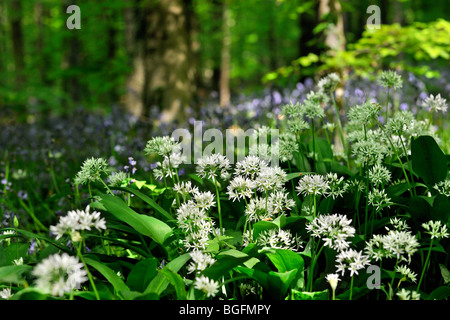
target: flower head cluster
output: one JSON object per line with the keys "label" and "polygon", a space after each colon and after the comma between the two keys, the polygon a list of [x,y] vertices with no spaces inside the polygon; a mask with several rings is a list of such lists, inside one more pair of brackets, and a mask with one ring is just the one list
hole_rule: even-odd
{"label": "flower head cluster", "polygon": [[351,220],[344,215],[338,214],[331,214],[329,215],[320,215],[317,217],[310,223],[306,226],[306,230],[311,233],[312,236],[320,238],[324,241],[324,245],[338,251],[342,251],[350,247],[350,242],[346,239],[353,237],[355,233],[355,228],[351,226]]}
{"label": "flower head cluster", "polygon": [[329,187],[329,191],[327,191],[326,196],[331,196],[334,200],[338,197],[343,197],[343,194],[347,191],[348,187],[348,183],[345,182],[343,177],[338,178],[337,174],[335,173],[328,173],[325,177]]}
{"label": "flower head cluster", "polygon": [[440,94],[435,95],[434,97],[431,93],[425,100],[424,98],[423,106],[425,107],[429,107],[431,112],[432,111],[442,111],[443,113],[447,112],[447,108],[448,108],[447,104],[446,99],[442,98]]}
{"label": "flower head cluster", "polygon": [[110,170],[108,162],[102,158],[92,158],[87,159],[82,163],[81,170],[76,174],[75,183],[80,184],[84,184],[101,180],[101,174],[108,174]]}
{"label": "flower head cluster", "polygon": [[277,217],[280,213],[284,213],[285,210],[291,210],[295,205],[295,201],[289,198],[287,192],[280,190],[272,193],[268,196],[264,198],[260,197],[256,197],[251,199],[246,208],[245,213],[248,217],[249,221],[257,222],[263,220],[272,220]]}
{"label": "flower head cluster", "polygon": [[365,268],[365,266],[370,264],[369,256],[365,255],[360,251],[357,251],[353,249],[349,249],[342,251],[338,254],[336,259],[337,265],[337,272],[341,272],[342,276],[346,272],[344,271],[349,270],[350,274],[351,278],[354,274],[358,274],[358,270]]}
{"label": "flower head cluster", "polygon": [[254,179],[262,169],[268,167],[268,163],[265,161],[254,155],[249,155],[244,158],[244,159],[237,162],[234,169],[234,174],[242,176],[246,178]]}
{"label": "flower head cluster", "polygon": [[119,172],[113,172],[109,175],[108,180],[109,185],[113,187],[116,187],[125,186],[122,184],[126,183],[127,178],[128,180],[128,175],[126,172],[122,171],[117,171]]}
{"label": "flower head cluster", "polygon": [[202,252],[198,250],[194,250],[189,253],[191,257],[192,261],[190,265],[188,267],[188,273],[196,272],[200,272],[204,270],[208,267],[215,263],[216,260],[209,255]]}
{"label": "flower head cluster", "polygon": [[439,192],[439,193],[448,197],[450,197],[450,179],[446,179],[444,180],[439,182],[434,185],[433,188]]}
{"label": "flower head cluster", "polygon": [[268,247],[276,249],[282,249],[296,251],[301,248],[301,242],[299,238],[292,235],[290,231],[279,228],[280,229],[271,229],[262,231],[258,236],[255,242],[258,246],[264,247]]}
{"label": "flower head cluster", "polygon": [[391,181],[391,174],[389,170],[385,167],[379,163],[376,163],[368,172],[368,177],[374,186],[376,187],[380,186],[385,185]]}
{"label": "flower head cluster", "polygon": [[315,174],[317,175],[305,175],[299,182],[296,188],[298,195],[303,194],[304,196],[311,195],[327,195],[328,191],[330,187],[328,181],[321,175]]}
{"label": "flower head cluster", "polygon": [[326,76],[320,79],[317,85],[320,91],[331,91],[335,89],[339,84],[341,80],[338,74],[336,73],[331,73]]}
{"label": "flower head cluster", "polygon": [[359,124],[360,125],[365,125],[369,124],[370,121],[376,118],[377,118],[379,111],[380,113],[380,108],[376,103],[368,102],[364,102],[363,104],[354,106],[349,109],[348,114],[349,121],[351,121]]}
{"label": "flower head cluster", "polygon": [[212,154],[202,158],[198,160],[197,167],[197,173],[203,178],[207,178],[215,180],[219,177],[223,179],[228,179],[229,175],[228,170],[230,169],[230,165],[229,161],[227,157],[220,154]]}
{"label": "flower head cluster", "polygon": [[413,290],[407,290],[403,288],[398,292],[396,294],[400,300],[420,300],[420,293],[417,292]]}
{"label": "flower head cluster", "polygon": [[398,89],[402,87],[403,83],[402,77],[396,72],[392,70],[388,70],[386,71],[382,71],[380,75],[378,76],[377,81],[379,85],[388,88]]}
{"label": "flower head cluster", "polygon": [[50,227],[50,231],[55,235],[57,240],[63,236],[63,235],[68,234],[70,235],[73,241],[79,241],[80,239],[79,231],[86,230],[91,230],[92,227],[98,230],[106,229],[106,222],[104,218],[100,217],[100,212],[94,211],[91,214],[89,205],[83,210],[72,210],[68,212],[66,216],[60,217],[59,222],[55,225]]}
{"label": "flower head cluster", "polygon": [[429,222],[425,223],[422,224],[422,226],[426,231],[426,233],[430,234],[432,239],[437,238],[435,239],[448,238],[450,235],[447,227],[444,223],[443,225],[440,220],[435,220],[437,221],[430,220]]}
{"label": "flower head cluster", "polygon": [[234,201],[246,198],[250,198],[253,194],[256,187],[256,183],[253,179],[243,177],[238,175],[233,178],[227,188],[227,195],[228,193],[230,199]]}
{"label": "flower head cluster", "polygon": [[340,282],[339,275],[337,274],[328,274],[325,278],[329,284],[333,291],[336,290],[339,280]]}
{"label": "flower head cluster", "polygon": [[277,166],[272,167],[265,167],[261,169],[255,179],[256,186],[259,191],[264,192],[278,190],[282,188],[284,184],[287,180],[287,176],[285,171],[281,168]]}
{"label": "flower head cluster", "polygon": [[412,255],[418,250],[419,244],[416,238],[410,231],[406,230],[402,224],[397,224],[399,227],[394,224],[394,230],[387,228],[388,233],[384,235],[374,235],[366,244],[366,251],[370,257],[377,261],[386,258],[393,258],[410,263]]}
{"label": "flower head cluster", "polygon": [[186,199],[188,195],[192,195],[199,192],[198,188],[197,186],[193,186],[191,181],[182,181],[184,182],[175,183],[173,189],[176,192],[182,195],[183,199]]}
{"label": "flower head cluster", "polygon": [[400,266],[397,266],[395,271],[399,273],[403,276],[406,281],[407,277],[411,281],[415,283],[417,280],[417,274],[411,270],[411,269],[404,265]]}
{"label": "flower head cluster", "polygon": [[181,151],[181,147],[180,143],[176,141],[173,137],[165,136],[161,137],[157,136],[148,141],[144,150],[145,154],[148,155],[153,154],[157,154],[161,156],[168,156],[173,153],[177,153]]}
{"label": "flower head cluster", "polygon": [[66,253],[61,254],[63,255],[55,254],[43,260],[33,269],[32,273],[36,278],[35,286],[44,292],[57,296],[62,296],[66,293],[69,293],[73,290],[79,288],[80,284],[87,280],[87,272],[84,270],[83,265],[76,257],[70,256]]}
{"label": "flower head cluster", "polygon": [[203,291],[206,295],[208,297],[213,297],[218,293],[219,289],[219,283],[216,281],[205,276],[201,275],[195,279],[195,281],[194,285],[195,289]]}
{"label": "flower head cluster", "polygon": [[391,199],[388,197],[384,189],[375,189],[368,192],[368,202],[371,206],[377,208],[375,209],[379,210],[384,207],[389,207]]}
{"label": "flower head cluster", "polygon": [[182,163],[187,159],[181,153],[175,152],[168,155],[163,155],[163,162],[156,162],[156,168],[153,169],[153,173],[156,178],[160,180],[169,177],[173,179],[178,172],[178,169]]}
{"label": "flower head cluster", "polygon": [[210,236],[214,231],[214,222],[207,215],[205,208],[200,207],[194,200],[189,200],[186,202],[181,204],[177,211],[176,218],[179,227],[186,237],[181,240],[186,249],[200,250],[205,249]]}

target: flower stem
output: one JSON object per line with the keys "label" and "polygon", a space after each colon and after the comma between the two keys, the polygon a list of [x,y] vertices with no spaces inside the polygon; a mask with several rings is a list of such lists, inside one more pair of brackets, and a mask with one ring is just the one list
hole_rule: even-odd
{"label": "flower stem", "polygon": [[82,241],[79,242],[79,246],[77,248],[77,254],[80,259],[82,262],[86,270],[88,277],[93,289],[95,295],[97,300],[100,300],[100,298],[96,287],[91,274],[87,265],[85,261],[81,252],[81,248],[82,242]]}
{"label": "flower stem", "polygon": [[417,286],[416,292],[419,292],[420,287],[424,276],[427,269],[429,260],[431,253],[431,251],[433,243],[433,239],[431,239],[430,245],[428,251],[425,263],[423,267],[420,279]]}

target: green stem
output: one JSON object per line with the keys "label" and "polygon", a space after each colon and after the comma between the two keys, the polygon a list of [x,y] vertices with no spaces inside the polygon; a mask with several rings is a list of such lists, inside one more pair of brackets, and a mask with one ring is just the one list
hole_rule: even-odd
{"label": "green stem", "polygon": [[433,239],[431,239],[430,245],[428,251],[425,263],[423,267],[420,279],[417,286],[416,292],[419,292],[422,281],[427,269],[429,260],[431,253],[431,251],[433,243]]}
{"label": "green stem", "polygon": [[100,300],[100,298],[96,287],[91,274],[87,265],[85,261],[81,252],[81,249],[82,241],[80,241],[79,245],[77,248],[77,254],[82,262],[86,270],[88,277],[93,289],[95,295],[97,300]]}
{"label": "green stem", "polygon": [[[310,275],[309,273],[307,288],[309,288],[309,292],[312,292],[313,288],[313,279],[314,269],[316,265],[318,258],[320,255],[324,247],[324,245],[323,244],[317,253],[317,254],[314,253],[312,257],[312,263],[310,269]],[[320,243],[319,241],[318,245],[319,247],[319,243]]]}
{"label": "green stem", "polygon": [[341,141],[344,153],[347,154],[347,160],[349,166],[349,156],[348,152],[345,151],[347,150],[346,147],[345,142],[343,134],[342,123],[341,125],[340,114],[333,94],[330,90],[330,95],[332,99],[333,105],[335,110],[338,127]]}
{"label": "green stem", "polygon": [[315,128],[314,119],[311,119],[311,125],[312,135],[313,153],[312,171],[314,172],[315,170],[315,166],[316,154],[315,149],[316,151],[315,140]]}
{"label": "green stem", "polygon": [[352,300],[353,290],[353,286],[354,278],[352,275],[351,279],[350,292],[349,300]]}
{"label": "green stem", "polygon": [[390,87],[388,87],[387,90],[386,105],[385,103],[386,107],[385,105],[386,108],[385,115],[385,124],[387,123],[388,119],[388,105],[389,101]]}
{"label": "green stem", "polygon": [[219,226],[220,230],[219,231],[219,235],[222,235],[223,232],[222,221],[221,207],[220,200],[219,191],[217,185],[216,179],[214,177],[213,180],[216,192],[217,202],[218,206],[219,220]]}

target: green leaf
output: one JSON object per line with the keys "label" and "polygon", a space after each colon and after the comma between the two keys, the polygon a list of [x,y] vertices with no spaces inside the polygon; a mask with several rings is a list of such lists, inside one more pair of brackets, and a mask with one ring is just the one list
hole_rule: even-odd
{"label": "green leaf", "polygon": [[160,271],[160,273],[164,275],[168,281],[172,284],[175,289],[177,297],[177,300],[186,300],[186,292],[185,285],[183,279],[180,275],[173,271],[167,268],[165,268]]}
{"label": "green leaf", "polygon": [[296,278],[298,270],[294,269],[283,273],[279,273],[270,271],[267,276],[268,286],[268,290],[272,297],[276,299],[280,299],[284,298],[290,287]]}
{"label": "green leaf", "polygon": [[32,267],[27,265],[12,265],[10,266],[6,266],[0,267],[0,282],[13,283],[20,283],[23,281],[22,274],[32,269]]}
{"label": "green leaf", "polygon": [[[154,277],[145,290],[144,294],[154,293],[160,296],[168,286],[169,282],[166,276],[159,271],[157,275]],[[172,261],[167,264],[163,269],[169,269],[174,272],[178,272],[186,263],[191,257],[188,253],[186,253],[176,258]]]}
{"label": "green leaf", "polygon": [[211,266],[203,271],[202,274],[207,277],[211,279],[218,279],[222,276],[226,274],[232,269],[237,266],[242,264],[251,258],[250,256],[246,255],[241,256],[237,256],[234,252],[231,254],[222,253],[216,256],[217,261]]}
{"label": "green leaf", "polygon": [[111,283],[118,294],[122,294],[122,292],[126,292],[131,290],[130,289],[120,277],[110,268],[101,262],[95,260],[88,257],[84,257],[85,263],[91,266],[99,272]]}
{"label": "green leaf", "polygon": [[439,264],[439,265],[443,279],[444,279],[444,284],[446,284],[450,282],[450,272],[446,266],[442,264]]}
{"label": "green leaf", "polygon": [[117,189],[125,191],[131,193],[135,195],[152,207],[155,211],[162,215],[166,220],[173,220],[173,218],[165,209],[158,205],[158,203],[146,195],[139,191],[128,187],[120,187],[122,188],[117,188]]}
{"label": "green leaf", "polygon": [[443,300],[448,298],[449,296],[450,298],[450,287],[446,286],[441,286],[431,292],[427,299],[428,300]]}
{"label": "green leaf", "polygon": [[428,186],[431,187],[437,183],[445,179],[448,173],[446,157],[432,136],[420,136],[412,141],[411,148],[411,159],[413,171],[420,177],[421,177]]}
{"label": "green leaf", "polygon": [[134,291],[143,292],[147,287],[153,278],[157,275],[157,271],[158,261],[156,258],[148,258],[138,262],[131,270],[127,278],[127,282],[126,283],[129,288]]}
{"label": "green leaf", "polygon": [[329,298],[329,294],[328,289],[322,291],[308,292],[303,292],[295,290],[292,290],[293,294],[293,299],[296,300],[328,300]]}
{"label": "green leaf", "polygon": [[294,252],[290,250],[277,249],[267,252],[266,255],[275,266],[279,272],[285,272],[290,271],[296,269],[303,270],[304,264],[304,260],[299,254]]}
{"label": "green leaf", "polygon": [[172,234],[172,229],[165,223],[153,217],[139,214],[127,206],[125,202],[120,197],[109,195],[100,195],[102,205],[104,205],[105,209],[118,219],[128,224],[140,233],[151,238],[160,244],[163,244],[166,239]]}

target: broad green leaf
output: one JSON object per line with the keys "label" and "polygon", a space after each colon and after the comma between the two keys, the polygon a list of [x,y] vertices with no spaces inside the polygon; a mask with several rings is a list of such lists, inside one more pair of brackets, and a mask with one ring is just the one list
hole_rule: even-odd
{"label": "broad green leaf", "polygon": [[441,286],[431,292],[427,299],[428,300],[444,300],[450,297],[450,287],[446,286]]}
{"label": "broad green leaf", "polygon": [[104,205],[105,209],[118,219],[128,224],[141,234],[148,236],[160,244],[163,244],[166,239],[172,234],[172,229],[165,223],[153,217],[139,214],[127,206],[125,202],[120,198],[116,196],[106,195],[101,195],[101,203]]}
{"label": "broad green leaf", "polygon": [[162,215],[166,220],[172,220],[174,219],[165,209],[158,205],[158,203],[146,195],[139,191],[128,187],[122,187],[117,189],[122,190],[131,193],[135,195],[152,207],[155,211]]}
{"label": "broad green leaf", "polygon": [[172,284],[175,289],[177,298],[177,300],[186,300],[186,292],[185,285],[183,279],[180,275],[173,271],[167,268],[165,268],[160,271],[160,273],[164,275],[168,281]]}
{"label": "broad green leaf", "polygon": [[[144,294],[154,293],[160,296],[168,286],[169,282],[165,275],[164,276],[161,272],[157,272],[159,273],[154,277],[145,290]],[[169,269],[174,272],[178,272],[186,263],[190,259],[191,259],[190,255],[187,253],[176,258],[167,264],[163,269]]]}
{"label": "broad green leaf", "polygon": [[120,294],[124,292],[130,291],[130,289],[120,277],[110,268],[101,262],[95,260],[88,257],[85,257],[84,259],[86,263],[95,269],[99,272],[111,283],[118,294]]}
{"label": "broad green leaf", "polygon": [[235,255],[220,254],[216,256],[217,261],[211,266],[203,271],[202,274],[207,277],[211,279],[218,279],[222,276],[226,274],[232,269],[237,266],[242,264],[251,258],[251,257],[247,255],[239,257]]}
{"label": "broad green leaf", "polygon": [[147,287],[151,281],[157,274],[157,270],[158,262],[156,258],[148,258],[138,262],[131,270],[128,275],[126,283],[129,288],[134,291],[143,292]]}
{"label": "broad green leaf", "polygon": [[327,289],[322,291],[308,292],[300,292],[302,291],[293,290],[293,299],[296,300],[328,300],[329,298],[329,293]]}
{"label": "broad green leaf", "polygon": [[411,149],[411,159],[413,171],[420,177],[421,177],[428,186],[432,187],[438,182],[443,181],[446,177],[448,173],[448,168],[445,154],[441,150],[435,140],[430,136],[420,136],[417,138],[412,140]]}
{"label": "broad green leaf", "polygon": [[6,266],[0,267],[0,282],[9,283],[20,283],[23,281],[22,274],[32,269],[32,267],[28,265],[12,265],[10,266]]}
{"label": "broad green leaf", "polygon": [[304,260],[299,254],[295,252],[290,250],[277,249],[267,252],[266,255],[278,270],[280,272],[285,272],[296,269],[303,270],[304,264]]}
{"label": "broad green leaf", "polygon": [[444,284],[446,284],[450,282],[450,272],[446,266],[442,264],[439,264],[439,265],[443,279],[444,279]]}
{"label": "broad green leaf", "polygon": [[294,283],[298,270],[299,269],[294,269],[289,271],[281,273],[275,272],[272,271],[268,273],[267,282],[268,280],[268,290],[271,295],[276,299],[283,299],[288,291],[292,283]]}

